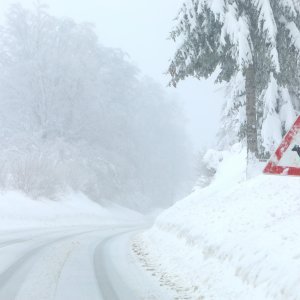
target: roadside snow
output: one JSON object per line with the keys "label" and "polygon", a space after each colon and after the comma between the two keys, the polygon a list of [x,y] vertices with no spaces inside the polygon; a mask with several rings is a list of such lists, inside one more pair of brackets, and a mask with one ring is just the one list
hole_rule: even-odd
{"label": "roadside snow", "polygon": [[300,299],[300,178],[294,177],[258,176],[245,182],[245,150],[235,148],[220,164],[215,180],[209,187],[197,190],[191,195],[164,212],[157,219],[154,226],[136,239],[134,246],[140,249],[138,255],[143,256],[161,276],[161,281],[166,276],[171,286],[179,286],[185,290],[185,299],[218,299],[223,300],[246,299]]}
{"label": "roadside snow", "polygon": [[81,193],[75,193],[64,196],[63,200],[55,201],[45,199],[43,200],[33,200],[20,192],[5,192],[0,195],[0,231],[18,229],[41,228],[88,225],[100,225],[102,226],[129,223],[134,224],[143,222],[142,216],[137,213],[127,209],[116,206],[108,208],[105,208],[96,203],[91,201]]}

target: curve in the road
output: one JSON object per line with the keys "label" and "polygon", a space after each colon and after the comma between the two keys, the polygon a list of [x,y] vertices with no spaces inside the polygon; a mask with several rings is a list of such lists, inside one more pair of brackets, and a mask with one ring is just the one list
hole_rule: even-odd
{"label": "curve in the road", "polygon": [[132,260],[129,242],[132,235],[141,230],[132,226],[113,226],[111,227],[85,227],[48,231],[14,233],[9,240],[5,241],[5,235],[1,235],[0,248],[0,267],[5,258],[11,260],[4,269],[0,270],[0,300],[104,300],[129,300],[152,299],[162,300],[175,299],[168,296],[165,290],[155,280]]}

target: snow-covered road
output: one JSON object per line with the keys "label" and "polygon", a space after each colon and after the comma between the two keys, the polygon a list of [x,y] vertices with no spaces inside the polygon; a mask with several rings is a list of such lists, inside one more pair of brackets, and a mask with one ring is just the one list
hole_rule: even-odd
{"label": "snow-covered road", "polygon": [[130,238],[142,228],[114,226],[82,227],[4,232],[0,233],[0,300],[46,300],[50,299],[61,300],[90,300],[106,299],[110,300],[159,299],[175,299],[160,286],[158,282],[138,264],[131,250]]}

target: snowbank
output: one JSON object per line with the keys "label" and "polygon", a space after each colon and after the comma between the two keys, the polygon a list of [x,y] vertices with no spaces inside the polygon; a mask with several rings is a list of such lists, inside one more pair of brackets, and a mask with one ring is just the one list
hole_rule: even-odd
{"label": "snowbank", "polygon": [[98,204],[91,201],[82,194],[69,194],[59,201],[46,200],[33,200],[20,192],[5,192],[0,195],[0,231],[6,230],[55,227],[70,226],[79,226],[83,225],[100,226],[123,224],[132,224],[141,223],[143,219],[141,215],[128,209],[123,208],[116,206],[109,208],[103,208]]}
{"label": "snowbank", "polygon": [[198,190],[163,213],[158,217],[153,228],[139,236],[135,243],[139,243],[141,255],[146,254],[147,259],[160,276],[162,283],[166,277],[175,286],[179,284],[186,293],[186,299],[218,299],[222,300],[233,299],[300,299],[300,178],[293,177],[258,176],[245,182],[245,151],[235,151],[221,162],[215,181],[209,187]]}

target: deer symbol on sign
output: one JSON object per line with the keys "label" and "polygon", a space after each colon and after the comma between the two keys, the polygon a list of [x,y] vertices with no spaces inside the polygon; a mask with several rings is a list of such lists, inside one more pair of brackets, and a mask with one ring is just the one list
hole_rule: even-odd
{"label": "deer symbol on sign", "polygon": [[298,152],[297,153],[300,158],[300,146],[299,145],[295,145],[292,149],[292,151]]}

